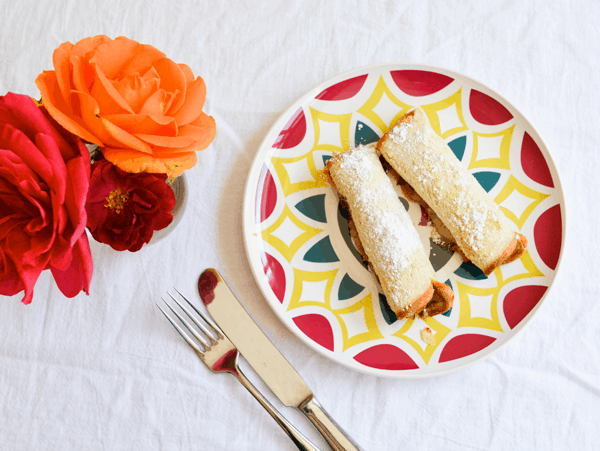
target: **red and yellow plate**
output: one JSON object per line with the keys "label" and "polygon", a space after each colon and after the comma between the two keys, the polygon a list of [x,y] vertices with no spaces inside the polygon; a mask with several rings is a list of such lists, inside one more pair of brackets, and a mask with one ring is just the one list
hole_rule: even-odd
{"label": "red and yellow plate", "polygon": [[[558,174],[546,146],[526,118],[501,96],[480,83],[452,71],[420,65],[388,64],[357,69],[328,80],[302,97],[277,120],[261,144],[249,174],[244,201],[244,237],[250,266],[266,300],[286,326],[311,348],[351,368],[380,376],[419,377],[437,375],[462,368],[490,355],[514,337],[537,312],[555,277],[564,244],[565,206]],[[332,155],[379,139],[391,124],[416,105],[425,111],[435,131],[442,136],[465,167],[500,206],[515,228],[529,239],[528,252],[519,260],[501,267],[487,278],[476,267],[430,241],[430,227],[419,205],[401,198],[414,222],[439,280],[447,281],[455,293],[454,307],[448,313],[423,320],[395,320],[373,275],[365,267],[349,237],[345,210],[339,208],[337,194],[322,181],[318,174]],[[424,343],[419,332],[427,326],[434,332],[435,345]]]}

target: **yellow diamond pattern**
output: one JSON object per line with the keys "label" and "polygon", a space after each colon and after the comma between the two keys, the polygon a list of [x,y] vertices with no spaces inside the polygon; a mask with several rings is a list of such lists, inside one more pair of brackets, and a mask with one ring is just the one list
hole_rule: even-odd
{"label": "yellow diamond pattern", "polygon": [[[513,275],[506,279],[502,285],[502,286],[513,281],[520,279],[536,277],[543,277],[545,276],[536,266],[528,250],[526,250],[524,254],[520,259],[521,263],[527,272]],[[503,265],[495,270],[495,273],[499,281],[503,277],[502,270],[507,270]],[[501,288],[499,286],[498,290]]]}
{"label": "yellow diamond pattern", "polygon": [[[471,160],[468,169],[479,168],[487,168],[510,169],[509,159],[510,153],[510,145],[515,125],[514,125],[504,130],[499,132],[488,134],[473,132],[473,152]],[[502,137],[500,147],[500,154],[499,158],[490,158],[477,160],[479,147],[480,138],[490,138],[492,137]]]}
{"label": "yellow diamond pattern", "polygon": [[[499,282],[497,287],[485,288],[480,288],[467,285],[457,281],[456,283],[460,301],[460,313],[458,327],[472,327],[486,329],[496,331],[503,332],[499,319],[497,307],[498,301],[498,296],[501,285],[501,275],[496,274],[497,278],[499,275]],[[491,318],[471,317],[471,301],[468,295],[479,296],[486,296],[493,295],[491,305],[491,310],[490,314]]]}
{"label": "yellow diamond pattern", "polygon": [[[340,153],[349,149],[349,137],[351,117],[352,113],[338,115],[325,113],[312,108],[309,108],[311,114],[315,135],[314,145],[312,150],[326,150]],[[321,130],[320,121],[333,123],[339,125],[340,135],[340,144],[329,144],[321,143]]]}
{"label": "yellow diamond pattern", "polygon": [[506,216],[510,219],[521,229],[529,216],[541,202],[551,195],[538,192],[533,189],[526,186],[515,177],[511,175],[505,186],[495,199],[496,204],[500,204],[510,196],[512,192],[516,190],[525,197],[532,199],[532,201],[522,213],[519,218],[511,211],[504,206],[500,206]]}
{"label": "yellow diamond pattern", "polygon": [[[285,197],[296,192],[303,190],[327,186],[320,176],[311,151],[306,154],[299,157],[289,158],[272,157],[271,160],[282,188]],[[310,172],[314,179],[313,181],[304,181],[292,183],[291,178],[284,165],[286,164],[298,162],[305,159]]]}
{"label": "yellow diamond pattern", "polygon": [[[342,309],[330,310],[335,316],[339,323],[341,328],[343,340],[343,351],[358,344],[365,342],[384,338],[377,325],[371,292],[366,297],[352,305]],[[363,309],[364,320],[367,328],[367,332],[360,333],[351,337],[349,333],[348,328],[342,315],[359,311]]]}
{"label": "yellow diamond pattern", "polygon": [[[289,311],[300,307],[313,306],[319,306],[331,311],[330,302],[332,289],[338,269],[328,271],[318,272],[306,271],[294,268],[294,284],[290,302],[287,309]],[[312,300],[308,299],[302,300],[302,291],[304,286],[304,282],[321,282],[327,280],[325,292],[325,304],[319,300]]]}
{"label": "yellow diamond pattern", "polygon": [[[402,116],[412,108],[412,106],[405,103],[398,99],[390,90],[386,84],[382,76],[381,75],[376,86],[368,100],[356,111],[366,117],[382,131],[385,133],[391,125],[398,121]],[[388,125],[374,110],[385,94],[392,103],[398,106],[400,110],[392,119]]]}
{"label": "yellow diamond pattern", "polygon": [[[294,215],[286,204],[280,216],[270,227],[262,231],[262,239],[271,245],[290,263],[295,253],[308,241],[323,231],[305,224],[297,218]],[[295,238],[289,245],[273,234],[285,221],[287,218],[297,227],[304,232]]]}
{"label": "yellow diamond pattern", "polygon": [[[431,104],[420,106],[426,114],[434,131],[444,139],[462,131],[469,130],[465,122],[462,110],[462,88],[457,91],[457,92],[445,99]],[[442,133],[441,132],[441,127],[438,112],[452,106],[450,105],[455,105],[456,111],[459,119],[463,126],[455,127]]]}
{"label": "yellow diamond pattern", "polygon": [[411,338],[405,335],[411,328],[416,320],[413,319],[408,319],[401,329],[395,333],[393,335],[405,341],[413,347],[417,351],[424,361],[427,364],[436,350],[451,331],[450,329],[432,317],[428,317],[425,321],[426,323],[434,333],[435,345],[428,344],[424,350],[421,345]]}

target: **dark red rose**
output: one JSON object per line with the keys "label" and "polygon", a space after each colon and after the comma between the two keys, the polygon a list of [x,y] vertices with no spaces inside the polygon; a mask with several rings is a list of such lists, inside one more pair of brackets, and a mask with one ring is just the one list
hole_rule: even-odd
{"label": "dark red rose", "polygon": [[169,225],[173,221],[172,211],[175,205],[175,197],[173,191],[166,183],[167,174],[131,173],[123,171],[105,159],[93,162],[87,205],[88,220],[87,225],[93,237],[98,241],[109,245],[114,249],[119,251],[128,250],[133,252],[140,250],[142,246],[150,241],[155,230],[159,230]]}
{"label": "dark red rose", "polygon": [[86,218],[85,203],[88,191],[90,172],[90,159],[89,152],[81,141],[58,126],[43,108],[38,107],[31,97],[10,93],[0,99],[0,294],[11,296],[24,290],[23,303],[31,303],[35,283],[43,270],[50,269],[58,287],[65,296],[73,297],[83,290],[88,294],[93,267],[88,239],[85,232]]}

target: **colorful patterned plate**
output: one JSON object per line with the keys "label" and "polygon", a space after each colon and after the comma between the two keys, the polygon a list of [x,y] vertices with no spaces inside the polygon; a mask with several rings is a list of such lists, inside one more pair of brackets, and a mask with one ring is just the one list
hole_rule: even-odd
{"label": "colorful patterned plate", "polygon": [[[299,338],[320,353],[354,369],[381,376],[418,377],[437,375],[464,367],[490,355],[518,333],[539,308],[554,279],[564,242],[565,208],[559,177],[549,153],[535,129],[510,103],[484,85],[452,71],[419,65],[391,64],[361,68],[333,78],[305,95],[277,120],[260,147],[247,180],[244,208],[244,238],[252,271],[271,308]],[[520,260],[503,266],[487,277],[476,267],[430,241],[430,227],[419,205],[402,199],[418,231],[439,280],[447,281],[455,293],[454,307],[447,313],[423,320],[397,320],[387,306],[379,285],[364,265],[350,239],[346,212],[339,207],[336,193],[320,179],[319,172],[331,156],[358,144],[376,141],[402,114],[419,105],[426,113],[435,131],[443,137],[461,162],[495,200],[518,231],[529,239],[528,251]],[[420,337],[420,331],[428,325],[434,333],[435,345],[427,345]]]}

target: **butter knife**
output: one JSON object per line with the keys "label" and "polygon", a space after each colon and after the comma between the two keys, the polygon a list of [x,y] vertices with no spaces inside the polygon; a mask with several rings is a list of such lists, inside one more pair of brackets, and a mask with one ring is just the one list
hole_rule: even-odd
{"label": "butter knife", "polygon": [[309,387],[291,365],[266,336],[249,315],[218,272],[212,268],[204,271],[199,278],[198,287],[200,296],[207,310],[250,365],[285,406],[296,407],[309,419],[334,451],[360,451],[359,447],[337,424],[320,405]]}

